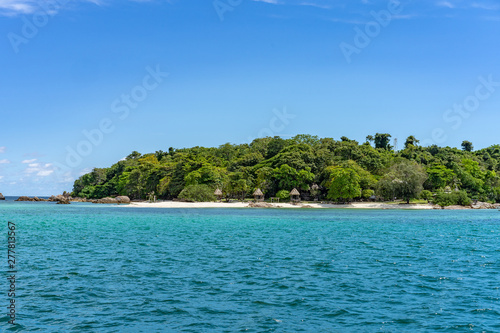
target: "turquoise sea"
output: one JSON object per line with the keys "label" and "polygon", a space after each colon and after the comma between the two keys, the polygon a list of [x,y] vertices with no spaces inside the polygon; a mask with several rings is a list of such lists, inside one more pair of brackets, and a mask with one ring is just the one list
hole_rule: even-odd
{"label": "turquoise sea", "polygon": [[500,332],[500,211],[481,211],[309,210],[221,209],[140,209],[88,204],[18,203],[0,202],[4,277],[7,271],[7,225],[9,220],[16,224],[16,279],[17,327],[7,324],[7,282],[4,278],[0,331],[37,332],[467,332]]}

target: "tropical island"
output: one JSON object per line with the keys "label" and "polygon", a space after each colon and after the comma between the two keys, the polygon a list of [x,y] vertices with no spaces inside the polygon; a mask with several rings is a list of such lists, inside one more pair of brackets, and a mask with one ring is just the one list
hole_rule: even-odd
{"label": "tropical island", "polygon": [[72,196],[87,199],[100,199],[108,197],[127,196],[133,200],[168,200],[206,202],[221,200],[243,200],[254,197],[254,193],[262,194],[261,201],[289,201],[291,190],[296,189],[299,193],[299,201],[325,201],[333,203],[342,203],[376,201],[394,201],[408,204],[429,202],[442,207],[457,205],[468,206],[477,201],[493,204],[500,202],[500,177],[496,174],[500,168],[500,145],[495,145],[474,152],[472,142],[463,141],[462,149],[436,146],[422,147],[414,136],[409,136],[404,143],[404,149],[396,152],[391,144],[391,135],[385,132],[366,136],[366,142],[360,143],[343,136],[338,140],[302,134],[286,140],[277,136],[256,139],[249,144],[236,145],[227,143],[218,147],[169,148],[166,152],[159,150],[154,153],[144,154],[135,151],[109,168],[97,168],[75,180]]}

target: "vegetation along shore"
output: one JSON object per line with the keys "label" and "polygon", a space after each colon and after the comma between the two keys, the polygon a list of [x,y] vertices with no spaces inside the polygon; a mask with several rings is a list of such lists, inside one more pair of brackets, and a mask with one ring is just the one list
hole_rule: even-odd
{"label": "vegetation along shore", "polygon": [[127,196],[133,200],[176,200],[202,202],[252,199],[256,193],[263,195],[255,197],[258,201],[275,202],[279,199],[281,203],[290,201],[290,192],[295,188],[299,194],[292,201],[343,203],[394,201],[421,203],[429,202],[440,207],[455,206],[470,206],[479,202],[492,204],[500,202],[500,178],[497,174],[500,168],[500,145],[494,145],[474,152],[472,142],[464,141],[461,148],[431,146],[422,147],[414,136],[409,136],[404,143],[404,149],[397,151],[391,145],[391,135],[385,133],[366,136],[366,142],[360,143],[342,136],[339,140],[308,135],[298,135],[289,139],[274,137],[259,138],[248,144],[226,144],[212,148],[198,147],[178,149],[170,148],[166,151],[144,154],[135,151],[125,158],[108,168],[96,168],[75,181],[71,196],[97,200],[108,197]]}

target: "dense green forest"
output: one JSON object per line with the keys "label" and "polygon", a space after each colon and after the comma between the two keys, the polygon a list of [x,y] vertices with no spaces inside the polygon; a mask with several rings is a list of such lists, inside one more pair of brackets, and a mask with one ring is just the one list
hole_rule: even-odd
{"label": "dense green forest", "polygon": [[241,199],[252,196],[254,190],[259,187],[267,198],[276,196],[286,198],[290,190],[297,188],[305,200],[315,199],[342,202],[378,197],[388,200],[398,198],[407,201],[414,198],[438,199],[451,204],[465,204],[471,199],[493,202],[500,202],[500,179],[497,173],[500,169],[500,144],[474,152],[472,143],[464,141],[461,149],[435,146],[421,147],[414,136],[407,137],[403,150],[393,151],[390,134],[377,134],[366,137],[366,142],[362,143],[343,137],[338,140],[308,135],[298,135],[292,138],[269,137],[256,139],[250,144],[233,145],[228,143],[215,148],[198,147],[179,149],[169,148],[167,152],[161,151],[144,155],[134,151],[127,157],[108,168],[96,168],[75,181],[72,195],[88,198],[100,198],[108,196],[126,195],[133,199],[146,199],[153,195],[163,199],[180,198],[201,201],[214,200],[213,192],[218,187],[222,192],[224,197]]}

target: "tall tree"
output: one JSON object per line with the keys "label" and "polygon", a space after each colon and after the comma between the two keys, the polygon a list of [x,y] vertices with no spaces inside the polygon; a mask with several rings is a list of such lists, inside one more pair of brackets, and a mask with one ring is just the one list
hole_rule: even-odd
{"label": "tall tree", "polygon": [[423,188],[423,184],[426,180],[428,176],[422,166],[413,161],[404,160],[392,166],[387,174],[381,179],[377,185],[377,189],[380,195],[389,198],[392,196],[398,197],[404,199],[409,204],[410,200],[418,197]]}
{"label": "tall tree", "polygon": [[137,152],[138,151],[134,151],[126,157],[126,160],[138,159],[142,156],[141,153]]}
{"label": "tall tree", "polygon": [[391,135],[386,133],[376,133],[374,138],[375,148],[379,148],[389,150],[391,150],[392,146],[390,145],[390,141]]}
{"label": "tall tree", "polygon": [[373,135],[369,135],[367,136],[366,137],[366,142],[370,143],[374,142],[374,138]]}
{"label": "tall tree", "polygon": [[420,142],[412,135],[410,135],[406,140],[405,144],[405,148],[409,148],[411,146],[418,146],[416,145]]}
{"label": "tall tree", "polygon": [[345,202],[347,201],[351,201],[352,199],[361,195],[361,188],[359,184],[360,177],[354,169],[348,168],[336,167],[331,171],[332,178],[328,185],[329,190],[327,198],[337,201],[341,199]]}
{"label": "tall tree", "polygon": [[473,149],[473,144],[469,141],[465,140],[461,143],[462,149],[463,150],[469,152],[471,152]]}

